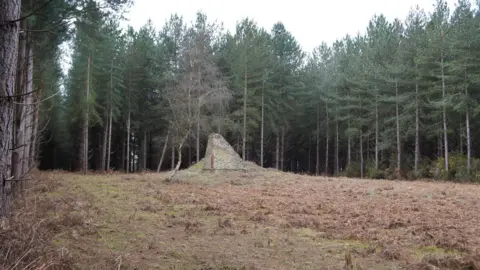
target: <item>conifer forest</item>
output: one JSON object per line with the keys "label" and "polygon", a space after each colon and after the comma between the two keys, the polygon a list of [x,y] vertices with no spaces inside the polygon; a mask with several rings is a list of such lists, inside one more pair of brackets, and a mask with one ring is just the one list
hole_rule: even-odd
{"label": "conifer forest", "polygon": [[[313,52],[306,52],[285,25],[279,21],[266,30],[248,17],[238,22],[234,32],[224,30],[221,22],[210,20],[207,13],[198,12],[194,21],[187,21],[179,14],[172,14],[158,30],[149,20],[138,31],[130,27],[122,28],[123,15],[133,3],[129,0],[23,0],[1,0],[0,5],[0,176],[1,212],[8,212],[8,201],[24,185],[22,180],[33,167],[42,170],[62,170],[85,173],[89,171],[155,172],[188,167],[203,158],[209,133],[220,133],[244,159],[265,167],[302,174],[384,179],[432,179],[475,182],[480,180],[480,148],[476,141],[480,136],[480,10],[468,0],[458,0],[452,10],[444,0],[437,0],[433,12],[427,13],[420,7],[415,7],[403,18],[389,20],[381,14],[373,16],[363,34],[345,36],[332,44],[320,43]],[[65,52],[62,45],[66,44],[71,56],[71,64],[67,73],[62,72],[61,60]]]}

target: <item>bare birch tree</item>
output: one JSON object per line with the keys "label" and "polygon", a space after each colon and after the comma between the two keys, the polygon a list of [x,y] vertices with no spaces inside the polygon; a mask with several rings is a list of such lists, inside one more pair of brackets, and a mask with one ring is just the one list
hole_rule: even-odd
{"label": "bare birch tree", "polygon": [[200,126],[198,122],[202,118],[203,110],[207,105],[220,104],[218,105],[226,104],[230,96],[229,92],[218,68],[213,61],[210,51],[213,36],[215,29],[211,26],[206,24],[206,18],[199,14],[197,20],[197,24],[188,37],[184,40],[184,52],[181,62],[183,73],[177,87],[168,90],[166,97],[169,103],[171,110],[170,125],[172,128],[172,135],[177,139],[171,140],[177,142],[178,160],[170,180],[181,166],[183,147],[189,137],[192,133],[194,128],[196,128],[197,138],[197,147],[198,149],[199,133]]}

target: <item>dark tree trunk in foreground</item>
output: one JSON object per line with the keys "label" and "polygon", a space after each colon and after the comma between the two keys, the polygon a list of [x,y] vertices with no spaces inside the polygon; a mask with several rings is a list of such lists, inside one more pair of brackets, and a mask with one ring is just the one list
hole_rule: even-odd
{"label": "dark tree trunk in foreground", "polygon": [[11,152],[10,152],[12,136],[13,112],[14,105],[12,97],[14,94],[15,76],[17,65],[18,43],[18,35],[19,27],[18,22],[14,22],[19,18],[20,12],[20,0],[2,0],[0,3],[0,182],[0,215],[8,215],[10,211],[11,195],[11,183],[10,179],[11,163]]}

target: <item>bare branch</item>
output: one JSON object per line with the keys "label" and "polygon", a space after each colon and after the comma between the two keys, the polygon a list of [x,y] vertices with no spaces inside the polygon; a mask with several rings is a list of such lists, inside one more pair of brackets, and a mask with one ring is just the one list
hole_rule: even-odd
{"label": "bare branch", "polygon": [[21,103],[13,102],[14,104],[21,105],[36,105],[41,103],[47,100],[52,98],[61,93],[61,91],[57,91],[56,93],[44,99],[37,102],[31,103]]}
{"label": "bare branch", "polygon": [[9,21],[6,22],[12,23],[24,20],[34,15],[38,12],[46,7],[49,3],[53,2],[53,0],[49,0],[43,4],[33,11],[27,15],[15,20]]}
{"label": "bare branch", "polygon": [[26,96],[34,93],[39,91],[40,89],[39,87],[39,89],[25,93],[16,95],[2,96],[0,96],[0,99],[5,99],[14,98]]}

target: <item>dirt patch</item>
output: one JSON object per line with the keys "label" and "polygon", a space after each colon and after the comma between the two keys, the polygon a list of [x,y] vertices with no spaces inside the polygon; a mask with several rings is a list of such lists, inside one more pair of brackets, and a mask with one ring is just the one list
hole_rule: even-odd
{"label": "dirt patch", "polygon": [[171,183],[163,183],[164,174],[120,175],[81,175],[58,173],[42,173],[46,187],[33,190],[27,197],[28,206],[42,196],[41,213],[34,218],[51,221],[43,223],[54,244],[53,250],[68,250],[69,258],[77,258],[67,263],[79,269],[117,268],[120,264],[122,269],[244,269],[344,269],[419,269],[477,269],[480,243],[480,206],[477,202],[480,187],[475,185],[442,183],[362,180],[303,176],[262,169],[244,172],[203,173],[189,168],[190,174],[179,173],[180,179]]}

